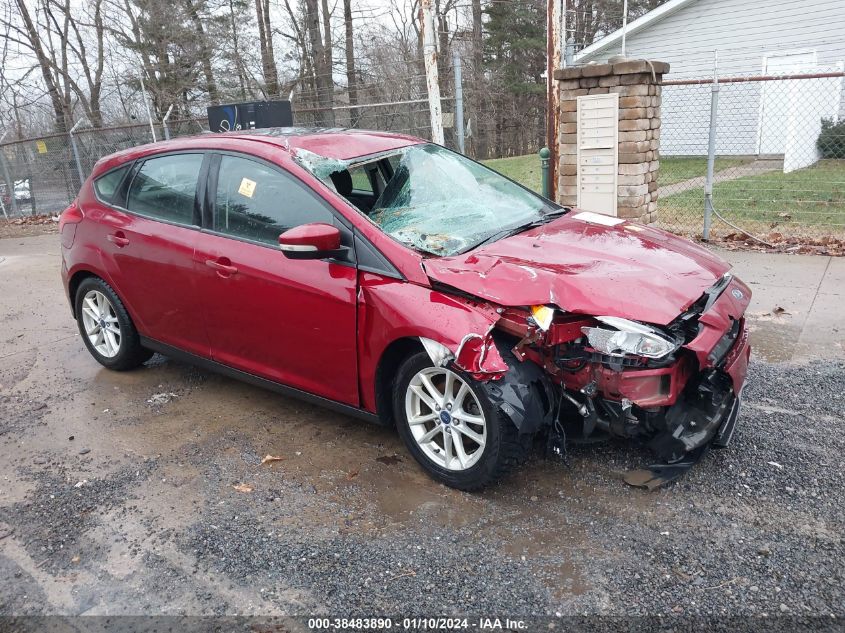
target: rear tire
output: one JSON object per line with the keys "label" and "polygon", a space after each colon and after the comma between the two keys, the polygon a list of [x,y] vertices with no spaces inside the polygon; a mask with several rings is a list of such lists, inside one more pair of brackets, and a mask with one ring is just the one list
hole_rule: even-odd
{"label": "rear tire", "polygon": [[406,359],[400,367],[394,384],[393,407],[399,433],[410,452],[431,477],[450,487],[468,491],[478,490],[501,478],[525,459],[531,446],[531,436],[521,436],[513,423],[491,402],[483,388],[471,377],[453,368],[435,367],[426,352],[419,352]]}
{"label": "rear tire", "polygon": [[75,300],[75,312],[81,337],[91,355],[102,365],[112,370],[121,371],[136,368],[152,356],[153,352],[142,347],[138,333],[122,302],[112,288],[104,281],[97,277],[89,277],[82,281],[77,290]]}

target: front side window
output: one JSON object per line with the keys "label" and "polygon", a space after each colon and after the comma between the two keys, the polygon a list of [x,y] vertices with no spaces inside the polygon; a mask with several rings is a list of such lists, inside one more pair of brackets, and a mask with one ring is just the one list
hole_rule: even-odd
{"label": "front side window", "polygon": [[127,198],[127,209],[140,214],[182,224],[191,224],[195,222],[194,216],[195,200],[198,178],[203,159],[203,154],[175,154],[146,160],[133,180]]}
{"label": "front side window", "polygon": [[216,231],[255,241],[276,245],[280,234],[289,229],[302,224],[317,222],[333,223],[333,215],[316,195],[292,177],[259,162],[240,157],[224,155],[221,160],[214,209],[214,226]]}

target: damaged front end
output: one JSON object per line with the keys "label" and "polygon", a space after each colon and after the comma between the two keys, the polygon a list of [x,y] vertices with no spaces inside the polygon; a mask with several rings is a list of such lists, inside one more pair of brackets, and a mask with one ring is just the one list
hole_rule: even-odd
{"label": "damaged front end", "polygon": [[[743,283],[727,274],[671,323],[660,327],[612,316],[588,316],[565,311],[555,306],[535,306],[529,309],[503,308],[491,332],[468,339],[451,362],[485,382],[490,396],[525,434],[548,428],[551,452],[561,454],[564,437],[572,442],[611,436],[644,441],[663,463],[651,466],[649,470],[626,479],[630,484],[655,487],[682,474],[711,446],[722,447],[729,444],[736,421],[750,353],[744,315],[751,293]],[[484,368],[492,348],[497,363]],[[502,373],[501,360],[510,368]]]}

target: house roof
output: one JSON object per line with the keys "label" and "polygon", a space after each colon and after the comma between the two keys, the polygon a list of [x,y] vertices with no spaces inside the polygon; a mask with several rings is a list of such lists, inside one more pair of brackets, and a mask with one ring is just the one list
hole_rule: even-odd
{"label": "house roof", "polygon": [[[627,25],[627,38],[689,5],[697,0],[670,0],[660,6],[637,19]],[[585,62],[614,44],[621,42],[623,29],[620,28],[585,48],[575,55],[575,62]]]}

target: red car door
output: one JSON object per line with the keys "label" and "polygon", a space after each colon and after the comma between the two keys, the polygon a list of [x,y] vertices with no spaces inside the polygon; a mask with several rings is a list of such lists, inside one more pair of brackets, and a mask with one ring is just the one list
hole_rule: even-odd
{"label": "red car door", "polygon": [[103,233],[97,237],[116,291],[127,304],[141,334],[167,344],[205,357],[209,356],[209,346],[199,316],[193,261],[194,244],[199,233],[199,206],[197,200],[197,189],[204,153],[178,153],[146,158],[130,182],[125,202],[126,210],[98,204],[96,222],[88,224]]}
{"label": "red car door", "polygon": [[356,310],[357,272],[354,264],[325,260],[295,260],[285,258],[278,248],[278,235],[289,228],[309,222],[326,222],[340,225],[329,205],[303,183],[280,168],[241,155],[215,155],[209,181],[207,227],[201,232],[195,253],[196,278],[202,301],[202,312],[214,360],[240,370],[351,405],[358,405],[356,330]]}

